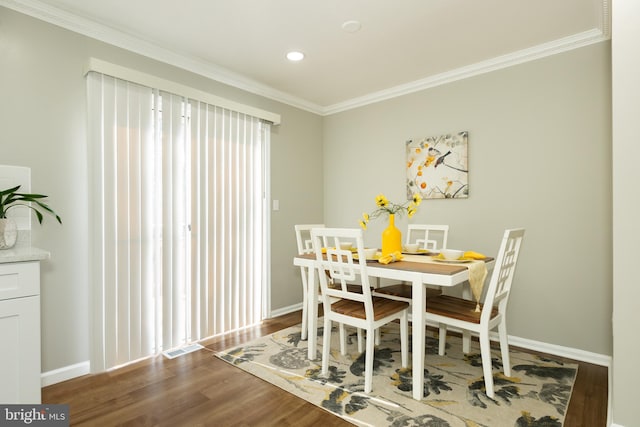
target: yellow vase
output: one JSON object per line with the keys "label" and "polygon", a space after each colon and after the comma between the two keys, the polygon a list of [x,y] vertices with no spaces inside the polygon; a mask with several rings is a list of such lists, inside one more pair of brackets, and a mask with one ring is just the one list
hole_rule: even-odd
{"label": "yellow vase", "polygon": [[382,256],[384,256],[394,252],[401,252],[402,248],[402,235],[399,229],[394,225],[395,219],[394,214],[389,214],[389,224],[387,228],[382,232]]}

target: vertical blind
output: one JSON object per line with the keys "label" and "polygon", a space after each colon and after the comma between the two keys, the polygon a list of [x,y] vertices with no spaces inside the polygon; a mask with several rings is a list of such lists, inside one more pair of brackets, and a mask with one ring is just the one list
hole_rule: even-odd
{"label": "vertical blind", "polygon": [[266,217],[265,188],[270,126],[257,118],[91,71],[87,76],[88,91],[91,222],[92,371],[98,372],[201,339],[256,324],[261,320],[266,267]]}

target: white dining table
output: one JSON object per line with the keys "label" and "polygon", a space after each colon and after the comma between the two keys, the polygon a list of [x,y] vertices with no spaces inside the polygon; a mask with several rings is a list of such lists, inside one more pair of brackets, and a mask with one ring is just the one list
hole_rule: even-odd
{"label": "white dining table", "polygon": [[[469,269],[462,264],[455,264],[432,262],[421,262],[411,261],[411,256],[404,260],[388,264],[381,264],[377,262],[368,262],[367,269],[369,277],[412,283],[412,324],[417,325],[425,325],[426,302],[425,291],[426,285],[439,286],[443,288],[457,286],[469,279]],[[307,309],[308,317],[308,356],[309,360],[315,360],[317,355],[318,292],[317,271],[317,261],[315,255],[298,255],[294,257],[293,265],[305,267],[308,277],[308,305]],[[415,400],[422,400],[424,382],[423,369],[425,358],[425,338],[424,328],[418,327],[412,327],[412,395]],[[489,270],[494,266],[494,260],[489,257],[485,262]]]}

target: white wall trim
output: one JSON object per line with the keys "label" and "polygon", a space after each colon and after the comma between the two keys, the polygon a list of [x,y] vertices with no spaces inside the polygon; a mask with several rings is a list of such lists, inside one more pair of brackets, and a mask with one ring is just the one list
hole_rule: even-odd
{"label": "white wall trim", "polygon": [[198,58],[186,56],[99,23],[46,4],[36,0],[0,0],[0,5],[66,29],[127,50],[198,74],[216,81],[302,109],[318,114],[320,110],[319,106],[275,89],[222,67],[202,60]]}
{"label": "white wall trim", "polygon": [[68,380],[82,376],[90,373],[90,363],[89,360],[43,373],[41,375],[41,386],[44,387]]}
{"label": "white wall trim", "polygon": [[[612,423],[612,417],[613,413],[612,409],[613,399],[612,397],[613,393],[613,375],[612,373],[613,369],[609,368],[608,371],[608,387],[607,418],[607,426],[617,426]],[[623,427],[622,425],[617,427]],[[613,364],[613,360],[611,363]]]}
{"label": "white wall trim", "polygon": [[212,63],[178,53],[90,20],[48,5],[36,0],[0,0],[0,5],[66,29],[195,73],[230,86],[323,116],[329,115],[449,83],[537,59],[607,40],[610,38],[610,18],[608,1],[604,0],[602,14],[602,29],[595,29],[522,50],[440,74],[432,76],[328,106],[321,106],[273,88]]}
{"label": "white wall trim", "polygon": [[[612,357],[600,354],[572,348],[527,339],[509,335],[509,344],[515,346],[557,356],[564,357],[571,359],[606,367],[611,369]],[[498,339],[497,335],[492,335],[492,339]]]}
{"label": "white wall trim", "polygon": [[[611,374],[612,358],[611,356],[595,353],[573,348],[557,345],[509,335],[508,338],[509,345],[518,347],[547,354],[566,358],[597,365],[607,367],[610,375]],[[490,340],[498,342],[499,338],[497,332],[490,332]],[[454,332],[462,333],[460,329],[451,327],[447,329]],[[478,334],[471,334],[476,336]]]}
{"label": "white wall trim", "polygon": [[439,86],[460,80],[542,58],[607,40],[609,37],[600,30],[593,29],[588,31],[522,50],[463,67],[387,89],[323,108],[323,115],[328,115],[337,113],[408,94]]}
{"label": "white wall trim", "polygon": [[302,303],[298,303],[287,307],[280,308],[275,310],[271,310],[268,315],[268,318],[272,318],[291,313],[302,309]]}

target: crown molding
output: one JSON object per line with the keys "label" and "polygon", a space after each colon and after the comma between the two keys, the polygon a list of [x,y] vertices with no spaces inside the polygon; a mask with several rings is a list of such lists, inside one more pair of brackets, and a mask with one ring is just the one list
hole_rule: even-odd
{"label": "crown molding", "polygon": [[416,92],[512,66],[603,41],[608,39],[601,30],[595,29],[508,54],[425,78],[349,100],[341,103],[334,104],[323,109],[323,115],[329,115]]}
{"label": "crown molding", "polygon": [[184,55],[162,47],[110,27],[34,0],[0,0],[0,5],[24,14],[63,28],[171,65],[203,76],[224,84],[298,108],[317,114],[322,115],[322,107],[318,105],[273,88],[229,70],[198,58]]}
{"label": "crown molding", "polygon": [[67,12],[35,0],[0,0],[0,5],[69,30],[209,78],[218,82],[322,116],[326,116],[442,85],[530,61],[553,55],[610,39],[610,0],[602,0],[601,29],[595,29],[515,52],[418,80],[328,106],[322,106],[281,91],[196,57],[186,56],[88,19]]}

